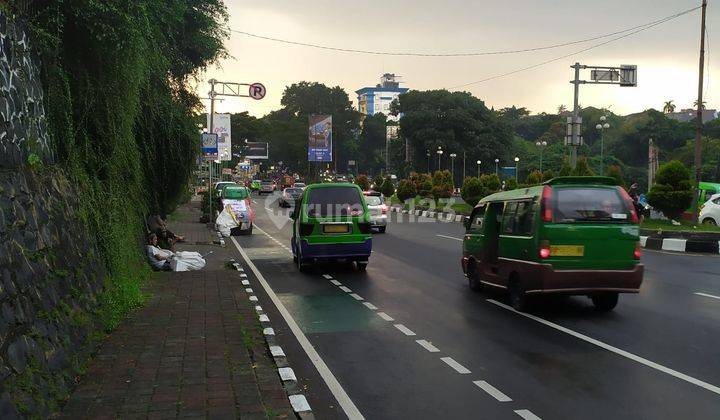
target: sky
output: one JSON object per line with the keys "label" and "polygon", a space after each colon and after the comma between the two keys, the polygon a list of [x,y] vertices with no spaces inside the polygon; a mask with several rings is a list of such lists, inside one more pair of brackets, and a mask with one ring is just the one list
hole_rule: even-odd
{"label": "sky", "polygon": [[[651,22],[700,5],[700,0],[591,0],[439,1],[420,0],[312,1],[282,0],[226,0],[230,29],[300,42],[343,48],[379,51],[432,53],[461,53],[531,48],[579,40],[610,33]],[[216,104],[216,112],[247,112],[258,117],[279,108],[284,87],[302,80],[343,87],[357,107],[356,89],[377,84],[382,73],[400,74],[403,87],[419,90],[448,88],[476,81],[574,53],[612,38],[535,52],[474,57],[399,57],[345,53],[277,43],[234,33],[225,42],[230,57],[211,67],[199,79],[196,88],[201,97],[207,97],[209,79],[243,83],[262,82],[267,88],[267,96],[259,101],[248,98],[228,98]],[[451,90],[466,90],[496,109],[514,105],[528,108],[532,113],[555,112],[560,104],[572,108],[572,63],[600,66],[638,65],[638,87],[586,85],[580,86],[580,105],[604,107],[618,114],[629,114],[650,108],[661,109],[665,101],[674,100],[678,110],[691,107],[697,95],[700,24],[700,9],[686,15],[612,43],[516,74]],[[707,28],[705,98],[708,108],[720,108],[720,3],[710,1],[707,10]],[[580,78],[589,80],[591,71],[583,70]]]}

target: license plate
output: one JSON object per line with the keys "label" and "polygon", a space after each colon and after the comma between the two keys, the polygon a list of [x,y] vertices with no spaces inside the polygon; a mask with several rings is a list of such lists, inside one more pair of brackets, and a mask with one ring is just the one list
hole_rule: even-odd
{"label": "license plate", "polygon": [[331,224],[327,225],[323,225],[323,232],[326,233],[348,233],[349,231],[349,225],[345,224]]}
{"label": "license plate", "polygon": [[552,256],[557,256],[561,257],[566,256],[580,257],[584,256],[584,246],[574,245],[557,245],[549,247],[551,251],[550,254]]}

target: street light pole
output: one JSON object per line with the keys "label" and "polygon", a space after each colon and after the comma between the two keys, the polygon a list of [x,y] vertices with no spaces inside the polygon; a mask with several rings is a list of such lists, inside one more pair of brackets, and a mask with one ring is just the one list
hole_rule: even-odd
{"label": "street light pole", "polygon": [[539,141],[535,143],[540,149],[540,172],[542,175],[543,169],[543,155],[544,147],[548,146],[546,141]]}
{"label": "street light pole", "polygon": [[603,176],[604,174],[604,131],[610,128],[610,124],[606,122],[606,117],[601,115],[600,119],[600,123],[596,125],[596,129],[600,131],[601,142],[600,165],[600,175]]}
{"label": "street light pole", "polygon": [[495,160],[495,175],[498,176],[498,166],[499,160],[497,157]]}
{"label": "street light pole", "polygon": [[456,155],[458,154],[452,153],[449,155],[451,158],[451,176],[453,183],[453,189],[454,189],[456,185],[454,177],[454,158],[458,156]]}
{"label": "street light pole", "polygon": [[438,153],[438,165],[437,170],[438,172],[441,168],[441,157],[443,153],[442,147],[440,146],[438,146],[437,155]]}
{"label": "street light pole", "polygon": [[431,157],[429,150],[426,150],[427,162],[427,172],[429,175],[430,171],[430,155]]}
{"label": "street light pole", "polygon": [[519,161],[520,161],[519,157],[515,157],[514,160],[516,164],[516,183],[519,183]]}
{"label": "street light pole", "polygon": [[480,178],[480,170],[481,160],[477,160],[477,177]]}

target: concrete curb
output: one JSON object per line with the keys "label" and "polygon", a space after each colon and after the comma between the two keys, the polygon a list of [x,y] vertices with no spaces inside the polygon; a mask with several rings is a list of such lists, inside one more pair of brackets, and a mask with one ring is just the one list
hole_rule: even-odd
{"label": "concrete curb", "polygon": [[[699,253],[720,254],[720,241],[716,240],[712,240],[673,238],[665,238],[640,235],[640,242],[642,247],[651,250],[660,250],[685,253]],[[464,216],[460,214],[437,212],[432,212],[425,210],[405,210],[401,207],[394,206],[389,208],[393,212],[412,215],[420,217],[436,218],[440,221],[449,222],[462,223]]]}
{"label": "concrete curb", "polygon": [[276,365],[277,369],[290,403],[298,418],[305,420],[314,420],[315,418],[308,402],[304,395],[293,370],[289,365],[287,358],[283,350],[276,341],[275,332],[271,326],[269,318],[262,308],[257,302],[257,298],[254,293],[241,265],[233,259],[231,261],[236,270],[241,273],[242,284],[246,287],[245,291],[249,295],[249,299],[255,303],[255,311],[259,322],[263,330],[263,335],[267,345]]}

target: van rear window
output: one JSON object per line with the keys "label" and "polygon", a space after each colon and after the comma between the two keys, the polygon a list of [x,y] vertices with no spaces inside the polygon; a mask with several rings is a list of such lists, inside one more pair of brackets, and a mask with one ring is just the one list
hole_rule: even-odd
{"label": "van rear window", "polygon": [[355,216],[363,214],[363,205],[361,196],[356,188],[346,187],[328,187],[326,188],[315,188],[310,191],[307,200],[307,213],[309,217]]}
{"label": "van rear window", "polygon": [[554,217],[556,222],[578,222],[591,221],[630,222],[629,210],[617,190],[613,188],[576,188],[556,188],[553,192],[555,196]]}

